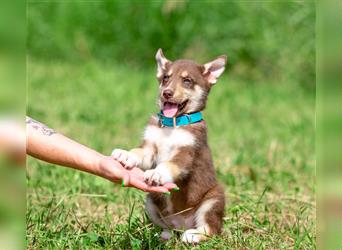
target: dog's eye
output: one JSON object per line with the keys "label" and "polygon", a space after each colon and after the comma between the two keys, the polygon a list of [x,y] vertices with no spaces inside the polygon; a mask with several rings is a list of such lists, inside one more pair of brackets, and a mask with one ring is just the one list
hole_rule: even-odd
{"label": "dog's eye", "polygon": [[192,82],[190,78],[185,78],[184,77],[183,82],[185,86],[190,86]]}
{"label": "dog's eye", "polygon": [[163,84],[167,83],[169,79],[169,76],[168,75],[164,75],[162,81]]}

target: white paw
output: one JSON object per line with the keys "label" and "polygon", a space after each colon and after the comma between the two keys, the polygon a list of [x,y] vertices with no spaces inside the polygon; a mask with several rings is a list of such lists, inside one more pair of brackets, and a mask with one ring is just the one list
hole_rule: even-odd
{"label": "white paw", "polygon": [[123,164],[125,168],[130,169],[134,167],[138,167],[139,163],[139,160],[136,154],[133,153],[125,150],[119,149],[114,149],[112,152],[111,156],[116,160]]}
{"label": "white paw", "polygon": [[162,240],[166,241],[170,239],[172,237],[172,233],[168,230],[163,230],[160,236]]}
{"label": "white paw", "polygon": [[144,181],[149,185],[157,186],[164,185],[166,183],[164,178],[160,172],[156,169],[151,169],[153,170],[146,170],[144,173]]}
{"label": "white paw", "polygon": [[182,242],[186,243],[195,244],[196,244],[205,239],[205,235],[200,232],[196,229],[189,229],[185,231],[182,236]]}

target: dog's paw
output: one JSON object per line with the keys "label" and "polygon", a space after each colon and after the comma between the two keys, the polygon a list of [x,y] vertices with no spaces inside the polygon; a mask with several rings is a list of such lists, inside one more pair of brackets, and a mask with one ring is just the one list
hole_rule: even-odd
{"label": "dog's paw", "polygon": [[171,239],[172,235],[171,231],[166,229],[164,229],[161,234],[160,237],[163,241],[167,241]]}
{"label": "dog's paw", "polygon": [[198,230],[196,229],[189,229],[185,231],[182,236],[182,242],[190,244],[197,244],[202,241],[206,239],[206,236]]}
{"label": "dog's paw", "polygon": [[149,185],[154,186],[158,186],[166,184],[165,179],[162,174],[157,169],[153,169],[151,170],[146,170],[144,174],[144,181]]}
{"label": "dog's paw", "polygon": [[133,153],[125,150],[119,149],[114,149],[112,152],[111,156],[116,160],[123,164],[125,168],[130,169],[134,167],[138,167],[139,163],[139,160],[136,154]]}

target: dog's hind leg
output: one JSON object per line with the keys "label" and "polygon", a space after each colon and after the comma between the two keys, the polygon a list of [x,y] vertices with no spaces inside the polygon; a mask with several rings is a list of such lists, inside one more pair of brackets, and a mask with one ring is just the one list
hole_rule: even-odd
{"label": "dog's hind leg", "polygon": [[172,236],[172,232],[168,229],[163,229],[162,234],[161,232],[160,238],[165,241],[169,240],[169,238],[170,240]]}
{"label": "dog's hind leg", "polygon": [[145,207],[148,215],[153,224],[160,226],[163,230],[160,236],[162,240],[168,241],[172,236],[172,232],[169,229],[169,227],[161,217],[160,212],[150,196],[147,196]]}
{"label": "dog's hind leg", "polygon": [[207,237],[212,235],[219,234],[221,231],[224,212],[224,204],[225,206],[224,195],[222,189],[218,185],[208,192],[208,194],[204,198],[202,202],[195,213],[195,219],[196,227],[185,231],[182,236],[182,241],[186,243],[192,243],[196,244],[207,239]]}

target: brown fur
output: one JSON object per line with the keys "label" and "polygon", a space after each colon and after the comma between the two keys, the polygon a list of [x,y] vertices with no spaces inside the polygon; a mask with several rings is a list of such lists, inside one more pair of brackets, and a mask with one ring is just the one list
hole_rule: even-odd
{"label": "brown fur", "polygon": [[[172,222],[173,218],[184,222],[183,229],[197,229],[204,234],[208,235],[219,234],[221,230],[224,211],[224,192],[217,182],[210,150],[207,141],[207,129],[205,120],[177,128],[164,128],[155,115],[150,120],[148,126],[166,133],[171,133],[171,130],[185,131],[194,138],[195,143],[187,146],[178,146],[172,158],[162,162],[158,162],[158,156],[162,153],[156,144],[146,138],[138,149],[131,150],[139,159],[140,167],[147,169],[158,169],[158,164],[163,164],[163,168],[167,169],[173,180],[181,190],[177,192],[172,192],[170,197],[163,194],[149,193],[147,208],[154,222],[165,228],[171,228],[177,226]],[[158,66],[157,78],[160,83],[158,103],[161,109],[165,101],[179,104],[183,108],[177,112],[177,116],[183,114],[201,111],[205,108],[208,95],[212,86],[223,71],[226,57],[222,56],[207,64],[201,65],[189,60],[178,60],[174,62],[167,60],[159,49],[156,57]],[[171,90],[173,94],[172,98],[165,100],[162,92],[166,90]],[[170,148],[170,153],[176,149]],[[204,235],[198,241],[205,239]],[[204,214],[198,214],[203,210]],[[157,139],[162,141],[163,137]]]}
{"label": "brown fur", "polygon": [[[200,205],[205,201],[212,198],[217,198],[218,201],[210,212],[206,216],[207,223],[209,224],[211,230],[210,234],[217,234],[221,232],[223,212],[224,212],[224,195],[223,190],[218,184],[216,179],[210,150],[207,144],[207,131],[205,121],[201,121],[201,122],[185,126],[185,129],[195,135],[197,143],[195,147],[184,147],[179,149],[179,153],[173,157],[172,162],[181,169],[179,174],[174,176],[175,182],[180,189],[178,192],[172,192],[171,197],[173,212],[175,214],[193,207],[191,212],[185,213],[188,215],[193,214]],[[149,195],[153,201],[162,212],[166,206],[165,202],[166,196],[164,195],[152,193]],[[161,126],[154,121],[149,124],[159,127]],[[164,217],[172,215],[167,213],[163,213]]]}

